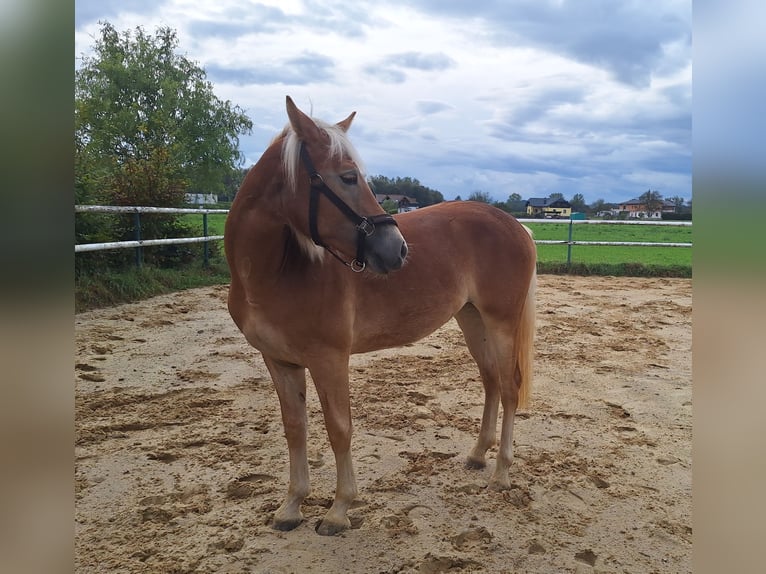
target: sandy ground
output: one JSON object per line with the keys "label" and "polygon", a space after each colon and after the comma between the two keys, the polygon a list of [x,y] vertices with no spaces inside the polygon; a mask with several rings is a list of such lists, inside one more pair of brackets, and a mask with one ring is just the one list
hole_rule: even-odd
{"label": "sandy ground", "polygon": [[307,520],[293,532],[274,532],[268,522],[287,490],[287,455],[277,398],[258,353],[247,345],[225,310],[226,287],[198,289],[76,316],[76,572],[327,572],[603,572],[658,573],[691,572],[692,385],[691,380],[691,281],[676,279],[589,278],[545,275],[539,278],[535,384],[530,408],[517,416],[511,490],[496,493],[485,488],[495,457],[491,449],[487,470],[468,470],[462,464],[477,435],[483,401],[481,382],[454,320],[417,345],[353,357],[350,375],[355,428],[353,451],[360,493],[350,515],[354,529],[332,538],[318,536],[313,529],[331,502],[335,481],[334,463],[313,387],[309,395],[309,448],[313,492],[303,505]]}

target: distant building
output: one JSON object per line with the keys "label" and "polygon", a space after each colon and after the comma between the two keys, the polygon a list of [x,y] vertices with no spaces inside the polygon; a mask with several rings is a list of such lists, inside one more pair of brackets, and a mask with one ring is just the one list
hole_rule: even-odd
{"label": "distant building", "polygon": [[212,204],[218,204],[218,196],[215,194],[198,194],[186,193],[185,196],[185,202],[189,204],[197,205]]}
{"label": "distant building", "polygon": [[662,200],[660,209],[649,212],[646,205],[640,199],[633,199],[619,204],[619,212],[626,212],[628,218],[635,218],[658,219],[662,219],[662,213],[675,213],[676,207],[674,203],[666,200]]}
{"label": "distant building", "polygon": [[530,217],[539,218],[569,218],[571,215],[571,204],[562,198],[530,198],[526,203],[526,212]]}
{"label": "distant building", "polygon": [[418,201],[405,195],[393,194],[376,194],[375,196],[378,203],[381,204],[387,200],[397,203],[398,209],[398,213],[412,211],[419,208]]}

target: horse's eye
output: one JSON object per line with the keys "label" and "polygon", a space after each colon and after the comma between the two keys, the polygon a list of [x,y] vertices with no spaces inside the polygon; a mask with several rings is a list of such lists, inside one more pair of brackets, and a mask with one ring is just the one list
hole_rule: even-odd
{"label": "horse's eye", "polygon": [[354,173],[350,173],[348,174],[344,174],[340,176],[340,177],[343,182],[344,183],[348,185],[353,185],[357,183],[358,179],[356,174]]}

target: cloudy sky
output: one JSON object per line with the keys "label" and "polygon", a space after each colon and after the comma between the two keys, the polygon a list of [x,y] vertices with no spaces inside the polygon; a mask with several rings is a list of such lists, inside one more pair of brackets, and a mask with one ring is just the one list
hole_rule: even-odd
{"label": "cloudy sky", "polygon": [[669,197],[691,198],[692,138],[692,45],[691,0],[479,0],[474,2],[443,0],[380,1],[364,0],[76,0],[75,57],[88,53],[98,32],[98,20],[109,21],[119,30],[168,26],[179,32],[179,51],[205,69],[217,95],[242,107],[254,122],[253,135],[241,138],[241,148],[250,166],[286,121],[284,98],[289,94],[303,110],[327,121],[340,121],[352,111],[359,112],[350,133],[371,175],[412,177],[450,199],[480,190],[501,201],[516,191],[525,199],[560,192],[568,199],[580,192],[589,203],[599,199],[616,202],[636,197],[649,188]]}

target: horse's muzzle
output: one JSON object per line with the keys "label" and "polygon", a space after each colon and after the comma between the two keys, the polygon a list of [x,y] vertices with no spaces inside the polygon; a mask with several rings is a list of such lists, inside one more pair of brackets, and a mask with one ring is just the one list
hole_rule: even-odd
{"label": "horse's muzzle", "polygon": [[408,252],[408,247],[406,242],[396,226],[392,226],[378,227],[373,235],[367,238],[366,252],[365,261],[367,265],[367,269],[375,273],[384,274],[400,269],[404,263]]}

